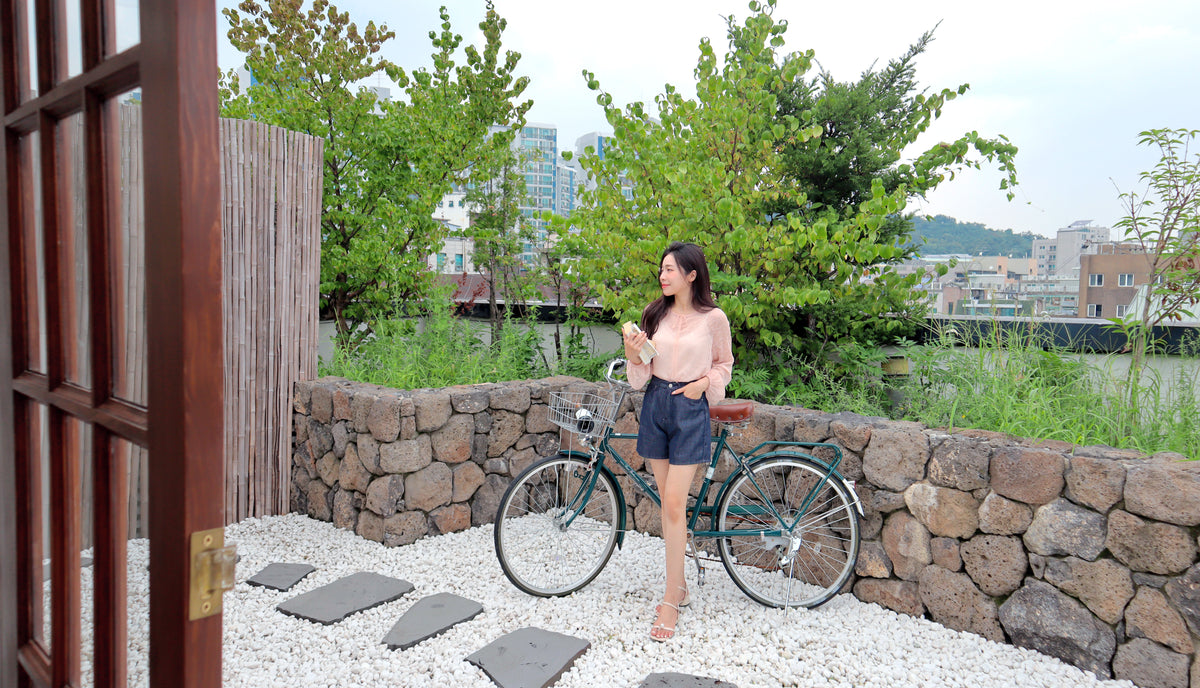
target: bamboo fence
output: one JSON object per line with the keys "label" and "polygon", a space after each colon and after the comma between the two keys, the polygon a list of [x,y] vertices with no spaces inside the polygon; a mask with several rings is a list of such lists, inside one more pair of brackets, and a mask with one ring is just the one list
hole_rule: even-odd
{"label": "bamboo fence", "polygon": [[288,510],[291,456],[292,390],[295,381],[316,377],[323,139],[251,121],[221,119],[222,216],[225,263],[225,398],[226,522],[231,523],[245,518],[284,513]]}
{"label": "bamboo fence", "polygon": [[[220,124],[224,278],[223,312],[225,349],[224,357],[226,524],[252,517],[284,513],[288,510],[291,455],[292,389],[295,382],[316,376],[323,140],[256,122],[221,119]],[[121,190],[120,231],[112,239],[114,312],[125,321],[117,328],[113,368],[114,395],[144,405],[147,392],[144,236],[141,107],[121,104],[118,116]],[[129,464],[129,537],[147,537],[148,473],[152,461],[144,448],[119,441],[112,450]],[[71,436],[85,456],[90,455],[91,428],[83,428]],[[91,495],[90,463],[85,461],[82,488],[86,505]],[[75,297],[86,303],[86,280],[76,280]],[[82,157],[82,121],[72,143]],[[85,507],[84,539],[90,539],[90,509]],[[87,333],[86,311],[77,331]]]}

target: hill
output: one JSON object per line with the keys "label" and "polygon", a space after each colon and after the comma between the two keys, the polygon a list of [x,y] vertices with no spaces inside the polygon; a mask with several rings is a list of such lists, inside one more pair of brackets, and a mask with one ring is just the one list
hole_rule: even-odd
{"label": "hill", "polygon": [[1037,236],[1032,233],[1014,233],[1011,229],[995,230],[978,223],[961,222],[949,216],[938,215],[930,216],[913,216],[913,243],[918,246],[918,253],[923,255],[960,253],[974,255],[1010,255],[1015,258],[1029,257],[1032,253],[1032,242]]}

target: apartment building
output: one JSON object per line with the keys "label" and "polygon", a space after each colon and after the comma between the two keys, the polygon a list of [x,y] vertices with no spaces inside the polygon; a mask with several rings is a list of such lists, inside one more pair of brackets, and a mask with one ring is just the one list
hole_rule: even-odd
{"label": "apartment building", "polygon": [[[559,155],[557,126],[548,123],[530,122],[516,134],[512,145],[521,162],[525,199],[519,207],[520,219],[524,226],[533,230],[533,239],[522,247],[522,258],[529,262],[535,261],[539,250],[550,240],[548,222],[541,217],[545,211],[568,218],[575,208],[578,185],[581,178],[576,169],[562,160]],[[469,228],[471,221],[470,209],[465,206],[463,189],[457,189],[442,200],[434,214],[435,218],[448,224],[452,229],[452,236],[445,241],[442,251],[429,257],[430,268],[445,273],[476,272],[471,256],[473,252],[473,242],[460,236],[453,236],[454,231]],[[493,127],[492,132],[499,131],[501,127]]]}
{"label": "apartment building", "polygon": [[1151,270],[1147,255],[1134,243],[1106,243],[1098,246],[1096,253],[1083,256],[1081,262],[1078,299],[1080,315],[1092,318],[1124,317],[1128,312],[1140,286],[1148,285]]}
{"label": "apartment building", "polygon": [[469,227],[471,223],[471,214],[466,202],[464,189],[457,188],[440,201],[432,217],[447,226],[450,235],[444,240],[440,251],[429,256],[427,261],[430,269],[443,274],[459,274],[476,271],[472,259],[474,251],[473,241],[462,235],[462,230]]}
{"label": "apartment building", "polygon": [[[917,288],[925,292],[931,313],[950,315],[989,315],[1002,316],[1035,315],[1072,316],[1077,312],[1079,282],[1077,277],[1039,277],[1032,273],[1034,265],[1033,259],[1004,256],[973,256],[958,254],[954,255],[927,255],[897,266],[897,273],[906,274],[922,271],[925,275]],[[933,272],[937,265],[954,263],[942,277]]]}
{"label": "apartment building", "polygon": [[1095,247],[1110,240],[1111,228],[1093,225],[1091,220],[1079,220],[1057,231],[1056,237],[1052,238],[1034,240],[1033,245],[1034,274],[1039,278],[1062,277],[1078,277],[1079,273],[1081,256],[1097,252]]}
{"label": "apartment building", "polygon": [[[576,188],[591,190],[596,188],[596,183],[584,170],[580,161],[590,148],[599,159],[604,160],[613,144],[610,136],[597,132],[589,132],[576,139],[574,155],[570,163],[576,175],[577,184]],[[632,189],[626,177],[621,174],[620,181],[623,195],[627,198],[632,197]]]}

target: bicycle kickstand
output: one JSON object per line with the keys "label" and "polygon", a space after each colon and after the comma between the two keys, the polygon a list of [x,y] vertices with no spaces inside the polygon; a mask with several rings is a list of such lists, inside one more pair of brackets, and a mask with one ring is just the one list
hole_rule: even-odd
{"label": "bicycle kickstand", "polygon": [[689,530],[687,534],[686,547],[686,554],[692,557],[697,570],[697,584],[702,587],[705,583],[705,569],[702,563],[700,554],[695,544],[693,532]]}

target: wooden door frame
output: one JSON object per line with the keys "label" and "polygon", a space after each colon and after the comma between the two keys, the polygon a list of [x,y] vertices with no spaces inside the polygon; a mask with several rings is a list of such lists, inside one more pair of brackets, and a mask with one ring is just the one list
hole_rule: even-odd
{"label": "wooden door frame", "polygon": [[189,533],[224,526],[222,252],[215,0],[142,0],[143,73],[147,296],[149,369],[149,436],[151,637],[171,640],[150,654],[151,687],[157,688],[217,687],[221,685],[221,614],[189,622],[187,582],[190,578]]}
{"label": "wooden door frame", "polygon": [[[38,10],[38,31],[53,40],[38,42],[38,96],[24,103],[21,96],[28,84],[23,19],[16,0],[0,0],[0,102],[2,106],[0,226],[0,686],[24,686],[73,681],[78,670],[78,622],[60,639],[57,625],[51,656],[21,657],[22,618],[28,618],[26,591],[34,569],[17,571],[24,536],[18,530],[20,428],[16,427],[17,397],[50,407],[52,429],[69,417],[104,426],[101,439],[111,434],[149,447],[151,572],[150,633],[150,682],[155,688],[209,688],[221,685],[221,615],[189,621],[190,533],[223,526],[224,499],[220,195],[217,126],[215,0],[140,0],[140,44],[111,56],[114,37],[112,0],[23,0]],[[24,315],[13,310],[21,276],[11,269],[13,234],[23,231],[9,222],[20,213],[10,173],[18,168],[16,128],[42,130],[41,152],[56,145],[46,133],[65,112],[83,111],[86,121],[99,115],[103,99],[140,83],[142,88],[148,376],[147,406],[143,409],[109,397],[108,344],[93,344],[93,390],[62,384],[61,358],[51,351],[46,375],[24,374]],[[96,686],[124,683],[124,532],[98,523],[96,567]],[[104,257],[103,240],[91,224],[103,224],[106,209],[96,190],[111,172],[92,167],[106,141],[94,128],[87,137],[89,254]],[[70,591],[70,561],[78,562],[78,525],[68,517],[55,524],[54,586]],[[65,2],[79,3],[83,26],[83,74],[66,79]],[[89,282],[91,317],[108,317],[105,280],[110,266],[93,262]],[[59,494],[69,489],[70,470],[81,458],[66,459],[52,441]],[[68,593],[54,597],[55,620],[65,621],[78,613],[78,597]],[[53,313],[58,283],[47,285],[47,339],[52,348],[60,335]],[[121,486],[113,485],[106,495],[97,494],[97,514],[117,510]],[[96,466],[107,460],[106,440],[95,442]],[[115,575],[101,570],[105,561],[118,568]],[[58,258],[48,258],[51,274]],[[58,209],[44,206],[47,218]],[[97,480],[113,478],[102,470]]]}
{"label": "wooden door frame", "polygon": [[[17,571],[17,502],[16,477],[12,358],[4,344],[12,341],[11,318],[0,315],[0,402],[0,686],[18,686]],[[8,164],[0,159],[0,187],[5,190],[0,199],[0,218],[8,218],[9,194]],[[9,244],[6,233],[0,233],[0,273],[7,277],[9,262]],[[9,280],[0,278],[0,309],[6,309],[12,301]],[[0,9],[0,25],[12,20]]]}

